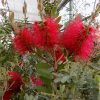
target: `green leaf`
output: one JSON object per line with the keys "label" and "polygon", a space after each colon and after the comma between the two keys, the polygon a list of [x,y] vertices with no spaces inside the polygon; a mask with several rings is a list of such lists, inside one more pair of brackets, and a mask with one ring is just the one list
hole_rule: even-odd
{"label": "green leaf", "polygon": [[41,77],[43,77],[49,79],[53,79],[53,75],[52,74],[49,70],[49,65],[46,63],[38,63],[36,67],[37,67],[37,71]]}
{"label": "green leaf", "polygon": [[68,76],[64,76],[61,80],[62,84],[63,83],[67,82],[70,83],[70,77]]}
{"label": "green leaf", "polygon": [[63,93],[65,89],[65,85],[60,85],[60,92]]}
{"label": "green leaf", "polygon": [[48,64],[46,63],[38,63],[36,67],[37,67],[37,71],[43,81],[44,85],[43,87],[38,87],[38,91],[41,91],[42,89],[42,91],[50,93],[52,89],[51,88],[51,84],[53,77],[53,76],[49,69],[50,69]]}
{"label": "green leaf", "polygon": [[51,11],[51,16],[57,17],[58,15],[57,11],[57,7],[53,7]]}
{"label": "green leaf", "polygon": [[26,100],[34,100],[34,99],[33,95],[29,95],[26,93],[24,97],[25,99]]}
{"label": "green leaf", "polygon": [[0,88],[0,96],[1,98],[4,92],[3,89]]}
{"label": "green leaf", "polygon": [[0,79],[1,81],[6,79],[6,69],[4,67],[0,67]]}
{"label": "green leaf", "polygon": [[53,81],[56,83],[61,82],[61,78],[57,78]]}
{"label": "green leaf", "polygon": [[52,91],[50,90],[52,90],[50,86],[48,84],[48,87],[44,86],[38,87],[36,87],[36,90],[39,92],[51,93]]}

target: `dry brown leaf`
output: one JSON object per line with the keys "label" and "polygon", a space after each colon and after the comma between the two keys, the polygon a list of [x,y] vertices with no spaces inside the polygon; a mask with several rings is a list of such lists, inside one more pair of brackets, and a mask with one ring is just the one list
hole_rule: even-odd
{"label": "dry brown leaf", "polygon": [[12,24],[14,21],[14,12],[10,11],[9,14],[9,20]]}
{"label": "dry brown leaf", "polygon": [[61,21],[61,16],[59,16],[54,20],[58,23]]}
{"label": "dry brown leaf", "polygon": [[25,16],[26,18],[27,8],[27,3],[24,1],[23,9],[23,13]]}

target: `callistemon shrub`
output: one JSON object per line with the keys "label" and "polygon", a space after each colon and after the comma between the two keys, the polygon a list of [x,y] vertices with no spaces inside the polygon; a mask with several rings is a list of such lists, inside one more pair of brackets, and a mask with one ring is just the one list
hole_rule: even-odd
{"label": "callistemon shrub", "polygon": [[[34,49],[39,49],[44,51],[42,52],[48,52],[53,58],[54,61],[56,57],[57,58],[56,60],[60,59],[64,56],[63,51],[64,50],[66,50],[68,53],[68,55],[73,55],[73,58],[76,62],[77,58],[83,59],[81,60],[87,61],[91,55],[92,52],[94,47],[94,41],[96,37],[95,35],[96,29],[94,27],[90,26],[85,26],[82,21],[80,17],[80,15],[73,20],[65,27],[64,32],[60,32],[59,25],[55,20],[56,19],[50,18],[46,18],[45,21],[41,22],[42,23],[37,22],[33,23],[31,29],[27,27],[25,27],[14,37],[13,42],[14,47],[19,54],[24,55],[28,53],[28,52],[33,53],[38,52]],[[59,52],[60,54],[55,54]],[[60,58],[60,55],[62,56]],[[61,52],[62,50],[62,54]]]}
{"label": "callistemon shrub", "polygon": [[60,26],[57,21],[53,18],[49,17],[40,22],[34,22],[29,28],[27,24],[24,28],[19,29],[18,33],[15,34],[12,40],[12,42],[14,49],[20,57],[20,63],[15,67],[14,67],[13,71],[9,71],[7,74],[10,78],[9,80],[8,78],[6,89],[3,96],[3,100],[9,100],[13,98],[16,98],[16,100],[69,100],[97,100],[99,91],[98,88],[97,80],[93,74],[96,71],[92,68],[89,67],[93,65],[91,64],[93,60],[95,50],[96,42],[95,44],[96,37],[95,33],[97,32],[97,29],[92,26],[86,25],[82,22],[81,16],[77,16],[77,17],[68,23],[65,27],[63,31],[60,31]]}

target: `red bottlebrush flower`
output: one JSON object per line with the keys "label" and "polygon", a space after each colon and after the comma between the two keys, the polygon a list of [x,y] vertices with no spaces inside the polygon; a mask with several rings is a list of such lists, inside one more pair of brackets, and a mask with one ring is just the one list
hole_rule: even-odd
{"label": "red bottlebrush flower", "polygon": [[43,48],[44,42],[43,35],[44,33],[42,28],[38,22],[35,22],[33,25],[33,37],[34,35],[33,40],[36,47]]}
{"label": "red bottlebrush flower", "polygon": [[37,87],[38,86],[43,86],[43,81],[41,79],[37,79],[35,83]]}
{"label": "red bottlebrush flower", "polygon": [[[21,75],[17,72],[12,71],[12,72],[8,72],[8,75],[12,78],[8,81],[8,88],[10,86],[10,90],[12,90],[12,91],[14,90],[14,91],[16,91],[16,92],[20,90],[20,87],[22,85],[23,82],[22,81]],[[13,83],[13,84],[12,83]],[[11,84],[12,84],[12,85]],[[11,86],[10,85],[11,85]]]}
{"label": "red bottlebrush flower", "polygon": [[81,18],[78,16],[75,20],[71,21],[67,27],[65,29],[63,36],[63,41],[62,39],[63,43],[63,45],[67,50],[68,48],[68,50],[70,54],[74,54],[75,60],[78,56],[79,57],[84,60],[87,60],[90,55],[91,52],[93,48],[93,40],[94,36],[92,36],[93,31],[94,32],[92,28],[93,27],[90,27],[86,29],[82,22]]}
{"label": "red bottlebrush flower", "polygon": [[20,31],[20,33],[15,36],[13,40],[13,44],[15,49],[22,55],[28,52],[32,51],[33,43],[33,36],[30,31],[26,28],[24,28],[24,29]]}
{"label": "red bottlebrush flower", "polygon": [[65,62],[66,60],[66,59],[63,52],[62,52],[60,48],[57,48],[56,52],[55,50],[56,61],[60,61]]}
{"label": "red bottlebrush flower", "polygon": [[88,60],[89,57],[92,52],[92,51],[94,47],[94,36],[92,36],[91,34],[87,36],[87,37],[83,42],[81,46],[79,51],[78,52],[78,56],[82,58],[84,60]]}
{"label": "red bottlebrush flower", "polygon": [[44,23],[44,27],[45,33],[44,34],[45,42],[45,46],[53,48],[51,47],[54,47],[58,42],[58,37],[59,33],[58,28],[59,30],[59,24],[57,24],[55,20],[50,18],[47,18],[45,22]]}
{"label": "red bottlebrush flower", "polygon": [[11,92],[13,91],[6,91],[3,96],[3,100],[10,100],[13,93]]}
{"label": "red bottlebrush flower", "polygon": [[53,48],[58,42],[58,35],[59,33],[58,28],[59,26],[54,19],[48,18],[45,20],[45,22],[39,24],[37,21],[34,25],[33,23],[33,27],[34,33],[33,31],[34,37],[34,43],[37,45],[35,46],[42,47],[44,49]]}
{"label": "red bottlebrush flower", "polygon": [[[70,49],[74,48],[75,44],[75,43],[79,37],[81,33],[79,32],[81,32],[83,28],[83,24],[81,18],[79,17],[78,16],[75,20],[71,21],[67,27],[66,26],[65,30],[63,34],[62,41],[60,42],[63,42],[64,47],[68,48],[72,48]],[[70,52],[72,52],[71,50]]]}
{"label": "red bottlebrush flower", "polygon": [[7,84],[7,88],[3,96],[3,100],[10,100],[13,93],[18,93],[20,90],[21,85],[23,84],[21,76],[19,73],[12,71],[13,72],[8,72],[8,75],[12,78],[8,80]]}
{"label": "red bottlebrush flower", "polygon": [[31,76],[30,78],[32,82],[33,86],[43,86],[43,81],[39,78],[34,77],[36,76]]}

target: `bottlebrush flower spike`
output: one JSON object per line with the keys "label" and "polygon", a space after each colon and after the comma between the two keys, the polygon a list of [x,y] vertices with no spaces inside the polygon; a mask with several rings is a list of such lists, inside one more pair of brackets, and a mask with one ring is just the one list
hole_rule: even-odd
{"label": "bottlebrush flower spike", "polygon": [[[81,32],[83,28],[83,24],[81,18],[78,16],[75,20],[71,21],[68,26],[65,27],[67,28],[65,28],[61,42],[63,42],[64,47],[68,48],[72,48],[70,49],[74,48],[75,44],[75,43],[80,36],[81,35],[80,31]],[[70,52],[72,52],[71,50]]]}
{"label": "bottlebrush flower spike", "polygon": [[13,40],[13,43],[14,47],[16,50],[17,51],[22,55],[28,52],[32,51],[32,48],[34,44],[33,43],[33,36],[30,31],[26,28],[24,28],[24,29],[20,31],[20,33],[15,36]]}
{"label": "bottlebrush flower spike", "polygon": [[35,46],[42,47],[44,49],[53,48],[58,42],[58,36],[59,32],[58,28],[59,26],[54,19],[50,18],[46,18],[44,22],[40,24],[37,22],[34,24],[33,23],[33,27],[34,33],[33,31],[34,37],[34,43],[37,45]]}
{"label": "bottlebrush flower spike", "polygon": [[13,93],[11,92],[13,91],[5,91],[5,92],[3,96],[3,100],[10,100]]}
{"label": "bottlebrush flower spike", "polygon": [[21,76],[19,73],[13,71],[9,71],[11,72],[8,72],[8,76],[10,76],[12,78],[8,80],[7,84],[7,88],[3,96],[3,100],[10,100],[13,93],[18,93],[20,90],[21,85],[23,84]]}
{"label": "bottlebrush flower spike", "polygon": [[33,25],[33,30],[32,28],[33,32],[33,39],[35,46],[35,47],[42,48],[43,48],[44,42],[43,34],[44,34],[43,30],[41,26],[38,22],[35,22]]}
{"label": "bottlebrush flower spike", "polygon": [[62,38],[63,43],[62,43],[64,47],[68,50],[70,54],[74,54],[74,58],[77,59],[77,57],[78,57],[84,60],[88,60],[89,57],[92,51],[93,47],[94,43],[93,45],[94,40],[94,36],[92,35],[94,31],[91,29],[92,27],[85,28],[84,24],[83,24],[81,19],[79,15],[78,17],[69,23],[70,24],[66,27],[64,32]]}
{"label": "bottlebrush flower spike", "polygon": [[[91,34],[87,36],[87,37],[83,42],[78,52],[78,56],[82,58],[84,60],[88,60],[88,59],[91,54],[94,47],[94,36],[92,36]],[[77,56],[77,55],[76,54],[76,56]]]}
{"label": "bottlebrush flower spike", "polygon": [[34,77],[36,76],[31,76],[30,79],[32,81],[32,85],[35,86],[43,86],[43,81],[39,78]]}
{"label": "bottlebrush flower spike", "polygon": [[58,31],[59,27],[59,23],[58,25],[55,20],[51,18],[47,18],[45,22],[44,23],[44,28],[46,33],[44,34],[45,36],[45,44],[47,47],[51,47],[51,48],[55,46],[58,42],[59,29]]}

